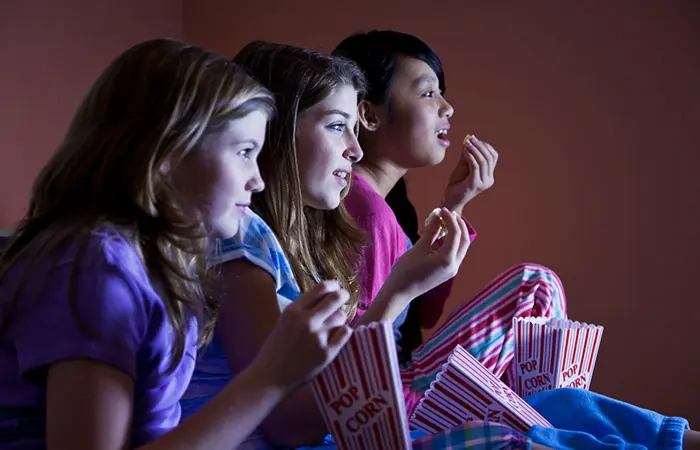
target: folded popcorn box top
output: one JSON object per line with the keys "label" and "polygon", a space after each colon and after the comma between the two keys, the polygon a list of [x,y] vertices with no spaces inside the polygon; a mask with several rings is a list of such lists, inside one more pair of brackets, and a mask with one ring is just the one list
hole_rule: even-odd
{"label": "folded popcorn box top", "polygon": [[513,318],[513,326],[515,337],[515,362],[517,378],[516,391],[522,398],[546,390],[567,387],[589,390],[604,327],[562,319],[532,318]]}
{"label": "folded popcorn box top", "polygon": [[454,350],[411,417],[411,425],[430,433],[435,433],[475,420],[503,423],[517,430],[527,431],[535,424],[551,428],[551,424],[502,382],[498,379],[465,349],[458,345]]}

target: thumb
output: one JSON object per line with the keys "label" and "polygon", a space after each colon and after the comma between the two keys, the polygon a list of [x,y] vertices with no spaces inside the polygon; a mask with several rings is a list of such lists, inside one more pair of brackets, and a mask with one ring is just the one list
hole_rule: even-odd
{"label": "thumb", "polygon": [[428,218],[427,221],[426,226],[420,238],[416,243],[414,247],[423,249],[427,251],[438,238],[441,226],[442,220],[440,217],[444,209],[444,208],[438,210],[434,210]]}

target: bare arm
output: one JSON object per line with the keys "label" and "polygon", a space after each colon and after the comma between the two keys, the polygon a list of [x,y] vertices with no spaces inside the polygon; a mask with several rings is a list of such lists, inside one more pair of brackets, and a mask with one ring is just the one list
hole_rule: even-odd
{"label": "bare arm", "polygon": [[[47,385],[47,449],[58,449],[85,450],[131,448],[128,440],[133,404],[133,381],[128,375],[106,364],[87,360],[70,360],[53,365],[49,371]],[[248,369],[230,383],[221,393],[188,420],[174,430],[153,442],[139,448],[146,450],[170,449],[174,450],[200,448],[229,450],[238,446],[283,397],[286,393],[286,388],[269,383],[262,368],[251,365]]]}
{"label": "bare arm", "polygon": [[[341,308],[349,297],[346,291],[339,290],[338,282],[325,282],[316,286],[299,299],[284,312],[251,364],[235,378],[212,400],[186,421],[163,436],[138,448],[145,450],[182,450],[196,448],[215,450],[229,450],[238,446],[288,393],[320,371],[334,358],[350,337],[351,331],[345,324],[347,317]],[[72,359],[53,364],[49,367],[47,377],[47,447],[51,450],[80,450],[84,449],[113,450],[131,448],[133,444],[129,440],[134,402],[134,386],[132,378],[122,371],[108,364],[86,359]]]}
{"label": "bare arm", "polygon": [[[253,360],[281,314],[279,309],[274,280],[267,272],[245,260],[239,259],[223,264],[218,289],[223,303],[217,328],[217,333],[233,374],[238,373]],[[261,427],[266,439],[272,444],[282,446],[298,446],[319,443],[327,433],[323,418],[316,404],[311,388],[307,385],[300,388],[276,407],[272,413],[263,421]]]}

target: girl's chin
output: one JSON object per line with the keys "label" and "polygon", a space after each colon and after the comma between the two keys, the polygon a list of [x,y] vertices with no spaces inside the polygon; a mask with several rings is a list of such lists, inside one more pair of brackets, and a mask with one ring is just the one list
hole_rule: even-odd
{"label": "girl's chin", "polygon": [[415,158],[410,167],[413,168],[417,168],[433,166],[440,164],[444,160],[446,153],[444,148],[437,148],[428,153],[424,153],[419,156]]}
{"label": "girl's chin", "polygon": [[304,202],[304,206],[312,208],[318,210],[332,210],[337,209],[340,205],[340,195],[336,196],[338,197],[325,196],[321,198],[317,198],[312,200],[308,200]]}
{"label": "girl's chin", "polygon": [[238,214],[234,217],[229,217],[225,220],[218,221],[210,227],[210,231],[209,235],[213,238],[222,239],[230,238],[236,235],[238,231],[239,227],[239,223],[242,216]]}

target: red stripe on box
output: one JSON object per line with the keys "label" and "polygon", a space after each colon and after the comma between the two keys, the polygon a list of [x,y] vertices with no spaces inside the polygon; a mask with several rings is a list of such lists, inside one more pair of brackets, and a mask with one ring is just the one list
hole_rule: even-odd
{"label": "red stripe on box", "polygon": [[366,450],[367,448],[365,445],[364,437],[360,435],[358,437],[358,445],[361,450]]}
{"label": "red stripe on box", "polygon": [[552,356],[553,356],[550,362],[550,370],[549,372],[553,374],[555,365],[554,367],[556,357],[555,356],[556,354],[557,344],[559,341],[558,337],[559,333],[559,330],[555,330],[553,334],[553,338],[551,344]]}
{"label": "red stripe on box", "polygon": [[459,378],[455,377],[453,384],[445,386],[450,389],[454,389],[463,400],[462,403],[468,414],[483,420],[483,413],[490,399],[484,396],[480,390],[475,387],[472,381],[467,378],[462,379],[463,375],[460,374]]}
{"label": "red stripe on box", "polygon": [[565,365],[568,358],[569,340],[570,334],[570,330],[568,329],[564,331],[565,337],[564,356],[562,360],[560,370],[563,371],[565,370]]}
{"label": "red stripe on box", "polygon": [[462,374],[460,374],[461,382],[466,384],[471,394],[484,404],[487,404],[488,400],[488,396],[483,395],[481,390],[476,390],[472,384],[472,382],[469,377]]}
{"label": "red stripe on box", "polygon": [[576,345],[574,348],[574,352],[572,358],[572,364],[575,363],[577,354],[579,349],[579,342],[580,328],[578,328],[576,329],[575,338],[574,337]]}
{"label": "red stripe on box", "polygon": [[388,367],[385,367],[383,363],[385,355],[381,354],[383,353],[379,344],[379,339],[376,333],[372,335],[373,350],[377,353],[383,357],[376,359],[376,362],[382,390],[388,390],[387,372],[389,372]]}
{"label": "red stripe on box", "polygon": [[401,442],[400,438],[397,433],[398,428],[395,418],[397,412],[395,408],[390,408],[389,413],[387,417],[389,424],[391,432],[392,446],[394,445],[398,446]]}
{"label": "red stripe on box", "polygon": [[473,414],[478,416],[481,411],[480,409],[487,405],[490,400],[487,396],[483,396],[481,392],[475,388],[472,381],[462,373],[450,371],[445,378],[444,389],[454,391],[458,399],[457,404],[461,403]]}
{"label": "red stripe on box", "polygon": [[453,409],[455,406],[450,404],[449,400],[444,398],[439,391],[433,391],[430,398],[428,398],[423,406],[423,413],[432,417],[439,417],[441,421],[451,424],[457,422],[459,419],[455,416],[453,411],[447,412],[448,409]]}
{"label": "red stripe on box", "polygon": [[377,441],[374,441],[380,446],[374,448],[378,448],[378,450],[383,450],[384,448],[383,442],[379,441],[378,439],[381,438],[380,428],[379,427],[379,423],[375,422],[372,427],[372,433],[377,439]]}
{"label": "red stripe on box", "polygon": [[[434,399],[431,403],[432,408],[443,417],[447,420],[453,422],[459,422],[458,418],[444,408]],[[450,397],[450,395],[445,395],[448,402],[452,401],[457,402],[457,399]],[[448,393],[442,392],[444,395]],[[436,397],[440,397],[437,394]]]}
{"label": "red stripe on box", "polygon": [[[456,389],[450,386],[445,386],[436,391],[436,401],[442,400],[456,410],[463,409],[469,414],[477,416],[482,412],[477,402],[481,402],[482,406],[484,404],[483,399],[478,398],[477,394],[471,386],[457,385],[462,388],[460,393],[464,396],[477,401],[467,402],[467,398],[455,400],[453,397],[448,396],[446,390]],[[443,415],[444,418],[452,423],[459,423],[462,419],[453,412],[449,416]],[[439,412],[440,408],[434,407]]]}
{"label": "red stripe on box", "polygon": [[[600,328],[596,328],[595,336],[595,340],[596,348],[599,343],[599,336]],[[590,374],[592,367],[594,360],[594,358],[591,358],[590,362],[589,360],[588,371]],[[595,353],[597,354],[597,348]]]}
{"label": "red stripe on box", "polygon": [[325,378],[322,373],[321,375],[317,377],[317,384],[321,392],[324,402],[326,402],[330,401],[330,397],[329,394],[324,378]]}
{"label": "red stripe on box", "polygon": [[[592,349],[589,349],[588,346],[589,342],[590,328],[587,328],[586,331],[585,335],[584,340],[586,344],[585,348],[590,351],[591,355],[592,353]],[[585,364],[585,360],[582,360],[582,362],[579,366],[579,370],[578,374],[581,375],[583,371],[583,368]],[[585,357],[587,355],[584,355],[584,359]]]}
{"label": "red stripe on box", "polygon": [[342,435],[342,429],[341,425],[339,421],[335,420],[333,423],[331,434],[334,436],[338,436],[340,438]]}
{"label": "red stripe on box", "polygon": [[368,336],[373,331],[370,329],[358,339],[358,354],[357,361],[359,364],[357,373],[364,379],[363,388],[363,394],[366,401],[369,397],[370,390],[374,390],[375,384],[373,379],[375,375],[374,362],[368,356],[372,354],[372,347],[367,345]]}
{"label": "red stripe on box", "polygon": [[393,444],[393,440],[391,435],[392,433],[392,428],[389,420],[390,416],[385,415],[381,417],[379,422],[381,431],[381,444],[384,448],[391,449]]}
{"label": "red stripe on box", "polygon": [[544,333],[545,329],[541,326],[539,331],[541,338],[540,347],[539,364],[537,370],[542,373],[544,373],[543,367],[544,368],[545,366],[544,362],[545,354],[545,338]]}
{"label": "red stripe on box", "polygon": [[[337,370],[338,379],[339,383],[339,387],[342,391],[347,385],[347,381],[344,372],[344,370]],[[341,366],[340,361],[338,361],[338,366]]]}
{"label": "red stripe on box", "polygon": [[383,364],[382,362],[384,355],[375,351],[374,342],[374,338],[376,337],[376,333],[371,333],[366,341],[367,353],[365,356],[367,358],[370,354],[379,356],[374,358],[368,358],[368,361],[373,369],[368,372],[371,377],[373,390],[381,390],[382,379],[385,375],[383,372]]}
{"label": "red stripe on box", "polygon": [[[367,391],[368,393],[367,386],[367,381],[364,374],[362,370],[355,370],[356,375],[358,375],[360,379],[361,386],[366,399]],[[348,343],[351,345],[351,349],[354,359],[358,362],[362,360],[358,350],[358,345],[357,340]]]}

